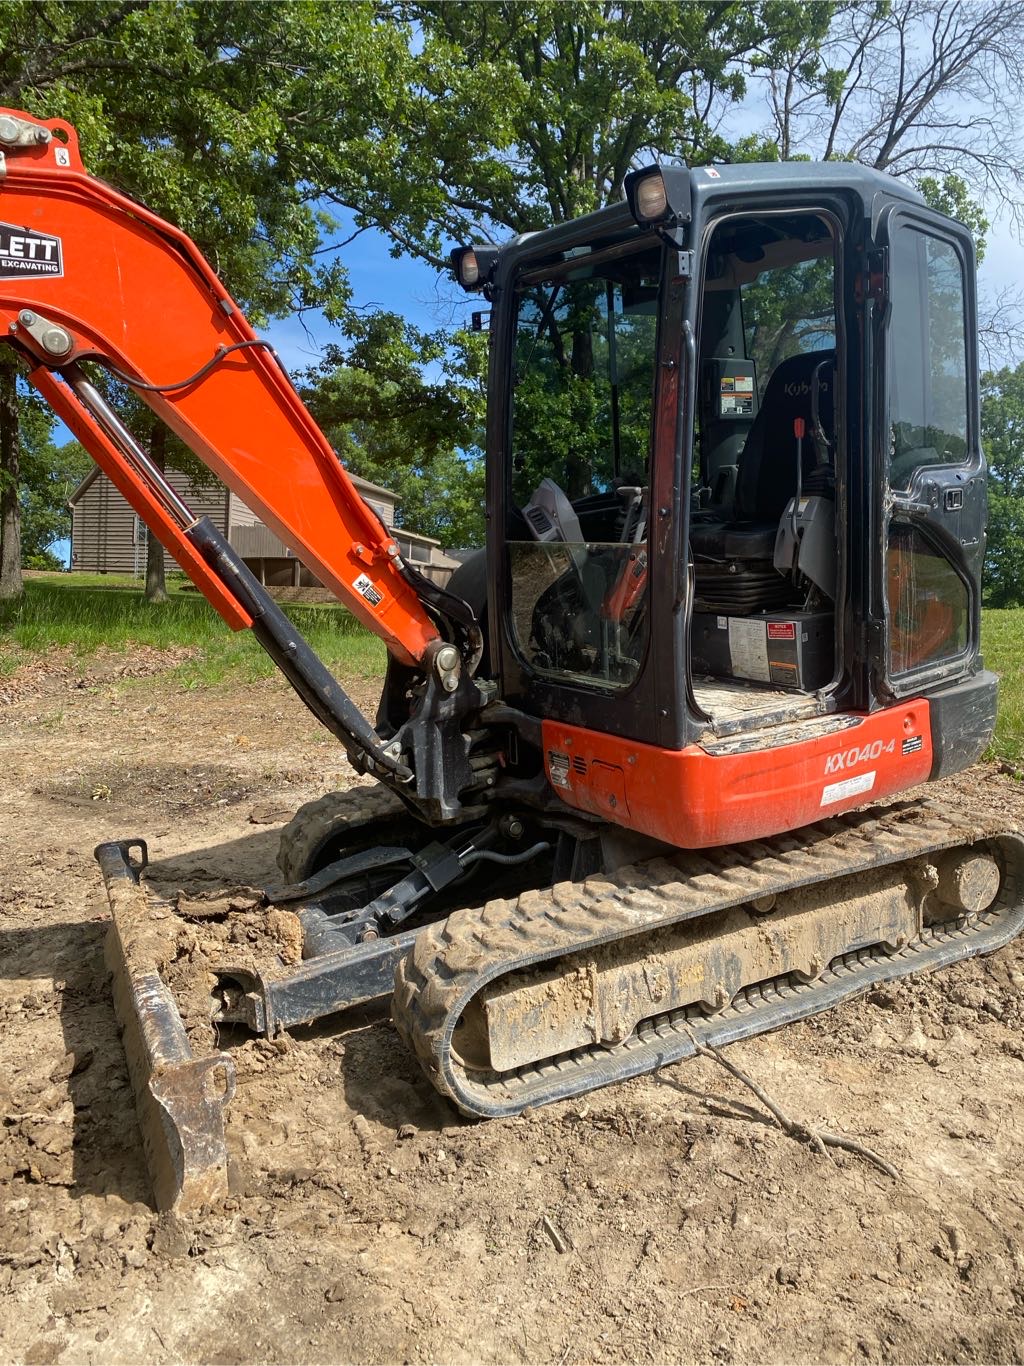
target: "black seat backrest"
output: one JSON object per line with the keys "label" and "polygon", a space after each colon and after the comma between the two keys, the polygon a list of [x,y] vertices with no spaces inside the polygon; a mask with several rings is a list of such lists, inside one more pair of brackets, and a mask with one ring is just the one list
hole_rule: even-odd
{"label": "black seat backrest", "polygon": [[738,462],[736,502],[737,519],[761,522],[776,522],[796,490],[796,442],[793,432],[794,418],[803,417],[805,421],[802,464],[805,478],[815,466],[816,460],[826,460],[829,452],[818,450],[812,424],[812,381],[817,365],[827,361],[819,376],[819,419],[826,438],[834,446],[834,413],[835,351],[828,349],[794,355],[780,363],[772,373],[758,412],[752,424]]}

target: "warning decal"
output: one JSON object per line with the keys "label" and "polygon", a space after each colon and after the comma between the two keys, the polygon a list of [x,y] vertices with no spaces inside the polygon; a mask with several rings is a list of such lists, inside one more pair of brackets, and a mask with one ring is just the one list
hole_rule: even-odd
{"label": "warning decal", "polygon": [[63,276],[62,242],[59,237],[44,234],[22,227],[0,222],[0,278],[38,278]]}
{"label": "warning decal", "polygon": [[375,586],[370,578],[364,574],[360,574],[353,582],[353,587],[371,606],[376,607],[383,601],[383,594]]}
{"label": "warning decal", "polygon": [[570,763],[568,754],[551,750],[553,751],[548,751],[548,766],[549,778],[553,785],[567,789],[571,787],[569,772]]}
{"label": "warning decal", "polygon": [[749,415],[753,410],[753,376],[722,376],[720,380],[720,415],[732,414]]}
{"label": "warning decal", "polygon": [[822,807],[868,792],[873,788],[876,776],[876,771],[871,771],[828,785],[823,788],[820,805]]}
{"label": "warning decal", "polygon": [[763,621],[734,617],[729,619],[728,627],[729,633],[730,660],[733,673],[739,677],[762,682],[771,682],[766,636]]}

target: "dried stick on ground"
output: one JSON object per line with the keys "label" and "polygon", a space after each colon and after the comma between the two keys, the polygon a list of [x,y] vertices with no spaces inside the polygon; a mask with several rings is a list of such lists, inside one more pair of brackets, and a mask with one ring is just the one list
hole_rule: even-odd
{"label": "dried stick on ground", "polygon": [[746,1073],[717,1049],[700,1043],[691,1032],[686,1031],[697,1053],[715,1061],[751,1091],[772,1115],[783,1132],[799,1140],[808,1142],[825,1156],[827,1147],[839,1148],[865,1158],[897,1182],[901,1180],[899,1172],[874,1151],[855,1140],[823,1130],[817,1129],[791,1119],[773,1099]]}

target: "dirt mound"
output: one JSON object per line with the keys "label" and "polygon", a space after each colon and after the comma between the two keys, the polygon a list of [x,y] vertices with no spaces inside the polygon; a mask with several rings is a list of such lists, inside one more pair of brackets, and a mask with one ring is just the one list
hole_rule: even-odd
{"label": "dirt mound", "polygon": [[[31,698],[48,698],[74,691],[84,691],[120,681],[160,676],[197,655],[198,649],[187,647],[158,648],[136,644],[129,653],[101,648],[82,658],[70,648],[53,649],[44,655],[29,656],[9,673],[0,677],[0,709]],[[0,723],[6,717],[0,710]]]}

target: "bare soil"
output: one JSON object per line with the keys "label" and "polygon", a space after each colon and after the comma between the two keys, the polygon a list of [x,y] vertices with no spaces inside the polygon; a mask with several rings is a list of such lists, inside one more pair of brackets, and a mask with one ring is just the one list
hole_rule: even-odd
{"label": "bare soil", "polygon": [[[352,781],[337,747],[278,682],[186,692],[164,676],[152,651],[142,680],[101,659],[6,680],[0,724],[0,1360],[17,1362],[484,1361],[908,1362],[1024,1359],[1024,946],[887,989],[729,1053],[796,1117],[865,1141],[901,1172],[898,1184],[851,1153],[823,1157],[779,1131],[751,1094],[705,1058],[509,1122],[465,1123],[426,1083],[381,1009],[340,1018],[277,1042],[232,1042],[240,1079],[228,1121],[236,1190],[222,1206],[188,1220],[159,1219],[152,1209],[101,953],[108,912],[91,850],[103,838],[145,835],[164,881],[189,895],[272,881],[279,825],[300,802]],[[939,786],[949,803],[980,794],[1016,824],[1024,818],[1024,788],[988,766]]]}

